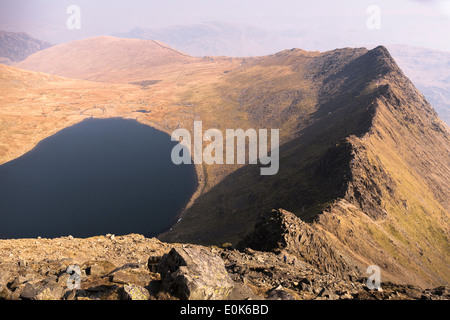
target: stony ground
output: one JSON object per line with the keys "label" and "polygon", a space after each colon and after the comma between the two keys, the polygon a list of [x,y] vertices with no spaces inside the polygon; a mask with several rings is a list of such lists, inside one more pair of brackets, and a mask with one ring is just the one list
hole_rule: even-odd
{"label": "stony ground", "polygon": [[424,290],[417,287],[382,283],[382,291],[369,291],[365,283],[366,279],[351,277],[344,279],[328,273],[320,272],[311,265],[283,251],[277,253],[257,251],[250,249],[239,251],[235,249],[164,243],[154,238],[149,239],[139,235],[134,234],[125,236],[108,235],[84,239],[69,237],[50,239],[34,239],[0,240],[0,299],[23,299],[34,300],[71,299],[81,300],[85,299],[102,300],[130,299],[134,300],[149,299],[165,299],[287,299],[450,299],[449,288],[441,287],[430,290]]}

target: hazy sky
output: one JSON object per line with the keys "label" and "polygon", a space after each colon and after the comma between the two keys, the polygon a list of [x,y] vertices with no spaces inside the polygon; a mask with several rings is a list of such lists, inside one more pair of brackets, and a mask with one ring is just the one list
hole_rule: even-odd
{"label": "hazy sky", "polygon": [[[0,0],[0,29],[11,31],[25,31],[38,38],[55,43],[97,35],[110,35],[115,32],[124,32],[136,27],[154,28],[174,25],[199,23],[213,21],[247,24],[287,35],[300,35],[316,39],[318,43],[326,43],[330,39],[334,39],[333,45],[346,46],[362,46],[372,43],[393,44],[398,43],[424,46],[436,49],[450,51],[450,0],[319,0],[315,1],[289,0],[169,0],[162,1],[138,0]],[[68,18],[66,10],[69,5],[78,5],[81,11],[81,30],[68,30],[65,23]],[[367,9],[374,5],[381,11],[378,20],[379,28],[368,29],[367,22],[374,12]]]}

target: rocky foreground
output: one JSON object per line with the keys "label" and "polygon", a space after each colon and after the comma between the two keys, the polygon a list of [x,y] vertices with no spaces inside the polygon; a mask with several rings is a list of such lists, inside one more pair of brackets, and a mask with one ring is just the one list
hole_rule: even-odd
{"label": "rocky foreground", "polygon": [[272,252],[256,251],[248,248],[241,250],[185,244],[172,244],[164,243],[155,238],[146,238],[142,235],[133,234],[124,236],[107,235],[83,239],[68,237],[49,239],[32,239],[0,240],[0,299],[45,300],[112,300],[125,299],[132,300],[211,299],[217,300],[268,299],[435,299],[450,299],[449,288],[443,287],[427,290],[411,286],[382,283],[382,291],[372,291],[367,288],[365,278],[352,276],[336,276],[331,273],[318,271],[313,265],[299,259],[285,251]]}

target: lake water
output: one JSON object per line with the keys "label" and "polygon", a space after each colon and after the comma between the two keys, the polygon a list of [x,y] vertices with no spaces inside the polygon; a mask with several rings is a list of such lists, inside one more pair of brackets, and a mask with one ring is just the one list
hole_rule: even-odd
{"label": "lake water", "polygon": [[174,165],[171,160],[171,151],[176,142],[172,142],[169,135],[132,120],[114,119],[87,119],[56,134],[42,141],[31,151],[19,158],[0,166],[0,238],[57,237],[71,235],[75,237],[86,237],[110,233],[117,235],[137,233],[150,237],[168,230],[176,221],[179,214],[197,188],[197,180],[194,165]]}

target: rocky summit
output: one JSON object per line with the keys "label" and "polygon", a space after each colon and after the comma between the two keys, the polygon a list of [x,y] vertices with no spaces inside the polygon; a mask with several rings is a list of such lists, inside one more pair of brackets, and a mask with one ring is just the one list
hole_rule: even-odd
{"label": "rocky summit", "polygon": [[[286,249],[263,251],[247,248],[241,251],[229,247],[225,248],[185,244],[168,244],[153,238],[146,238],[140,235],[133,234],[125,236],[108,235],[84,239],[69,237],[50,239],[0,240],[0,299],[41,300],[180,300],[252,300],[267,299],[282,300],[305,299],[446,299],[450,298],[449,287],[442,287],[426,290],[413,286],[383,282],[380,290],[370,291],[366,284],[366,278],[356,275],[344,277],[324,271]],[[313,246],[311,250],[322,250]]]}

